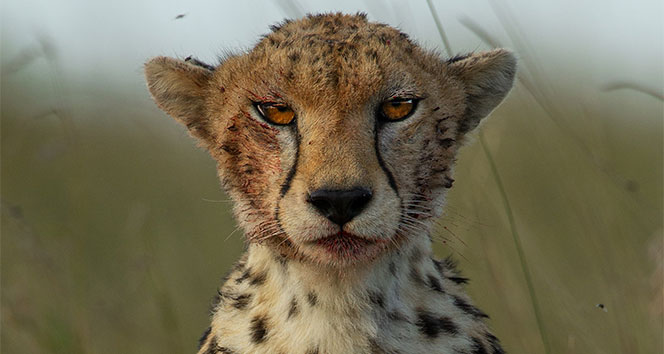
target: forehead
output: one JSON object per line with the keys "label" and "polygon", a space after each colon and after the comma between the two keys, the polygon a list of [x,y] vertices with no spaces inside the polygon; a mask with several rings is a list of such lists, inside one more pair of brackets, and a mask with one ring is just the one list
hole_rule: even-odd
{"label": "forehead", "polygon": [[262,91],[259,95],[286,95],[288,99],[296,100],[305,105],[330,103],[343,110],[344,105],[361,104],[374,97],[386,96],[404,93],[416,94],[419,86],[412,58],[418,50],[405,34],[387,25],[368,22],[363,16],[335,15],[311,16],[295,22],[288,22],[273,27],[273,31],[264,37],[247,56],[247,62],[252,64],[253,86]]}

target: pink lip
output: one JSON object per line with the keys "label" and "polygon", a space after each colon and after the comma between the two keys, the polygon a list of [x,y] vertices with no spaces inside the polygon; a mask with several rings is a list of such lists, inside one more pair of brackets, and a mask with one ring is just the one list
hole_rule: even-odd
{"label": "pink lip", "polygon": [[316,245],[323,248],[328,252],[340,256],[350,256],[355,257],[359,256],[367,251],[367,249],[382,243],[386,242],[386,240],[378,239],[369,239],[361,237],[343,231],[314,241]]}

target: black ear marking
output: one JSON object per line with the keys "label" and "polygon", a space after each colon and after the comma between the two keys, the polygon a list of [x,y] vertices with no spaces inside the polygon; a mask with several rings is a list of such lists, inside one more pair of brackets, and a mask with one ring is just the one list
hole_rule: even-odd
{"label": "black ear marking", "polygon": [[184,61],[193,65],[195,65],[206,69],[211,71],[215,71],[216,69],[215,67],[199,60],[190,55],[186,57]]}
{"label": "black ear marking", "polygon": [[446,62],[447,64],[451,64],[456,62],[459,61],[463,60],[467,58],[473,54],[471,51],[470,53],[462,54],[457,54],[447,59]]}

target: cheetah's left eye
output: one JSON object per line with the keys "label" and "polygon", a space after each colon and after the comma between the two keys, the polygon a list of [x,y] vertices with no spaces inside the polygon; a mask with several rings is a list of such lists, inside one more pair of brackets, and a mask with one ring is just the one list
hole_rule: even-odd
{"label": "cheetah's left eye", "polygon": [[414,99],[404,99],[399,98],[386,101],[381,104],[379,112],[382,118],[389,121],[396,121],[407,118],[409,116],[414,112],[418,101]]}
{"label": "cheetah's left eye", "polygon": [[263,118],[272,123],[279,125],[286,125],[292,122],[295,117],[294,111],[288,106],[284,104],[280,103],[265,102],[256,104],[256,107]]}

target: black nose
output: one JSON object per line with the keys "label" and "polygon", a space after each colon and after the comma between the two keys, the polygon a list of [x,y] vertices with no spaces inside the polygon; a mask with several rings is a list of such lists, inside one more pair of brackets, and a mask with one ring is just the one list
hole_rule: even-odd
{"label": "black nose", "polygon": [[333,190],[321,189],[311,192],[307,198],[307,202],[311,203],[321,214],[333,222],[341,226],[351,220],[356,216],[360,214],[372,198],[372,192],[365,188],[356,188],[348,190]]}

